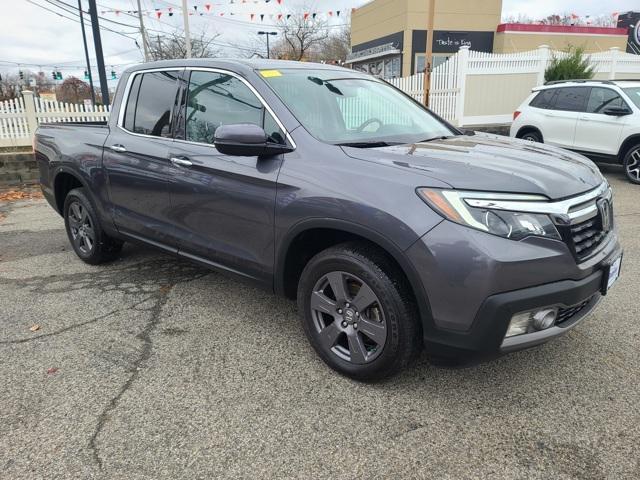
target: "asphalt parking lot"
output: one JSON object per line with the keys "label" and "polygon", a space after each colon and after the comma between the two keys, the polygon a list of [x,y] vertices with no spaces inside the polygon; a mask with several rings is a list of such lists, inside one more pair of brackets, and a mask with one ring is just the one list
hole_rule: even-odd
{"label": "asphalt parking lot", "polygon": [[468,369],[433,368],[425,359],[400,375],[381,384],[369,385],[347,380],[325,367],[308,345],[298,321],[295,304],[214,273],[139,246],[127,245],[118,261],[99,268],[83,264],[70,250],[61,219],[42,199],[0,204],[0,478],[17,478],[457,478],[619,479],[640,477],[640,315],[637,298],[640,279],[640,187],[627,183],[621,171],[611,167],[606,172],[615,192],[617,223],[625,251],[621,278],[591,317],[563,338],[543,346]]}

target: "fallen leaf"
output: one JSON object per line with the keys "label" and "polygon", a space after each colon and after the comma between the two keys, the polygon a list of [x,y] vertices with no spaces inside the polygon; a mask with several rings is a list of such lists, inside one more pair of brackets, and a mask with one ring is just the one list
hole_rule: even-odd
{"label": "fallen leaf", "polygon": [[31,326],[29,330],[32,332],[35,332],[40,329],[40,325],[39,324],[35,324]]}
{"label": "fallen leaf", "polygon": [[18,190],[12,189],[4,192],[0,192],[0,201],[14,201],[19,200],[30,199],[43,198],[42,192],[38,190],[33,189],[25,190]]}
{"label": "fallen leaf", "polygon": [[57,372],[58,370],[58,368],[52,367],[47,370],[47,374],[53,374]]}

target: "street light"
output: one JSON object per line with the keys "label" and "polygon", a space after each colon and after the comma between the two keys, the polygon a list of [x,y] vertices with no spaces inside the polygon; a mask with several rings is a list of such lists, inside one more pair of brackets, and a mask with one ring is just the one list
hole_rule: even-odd
{"label": "street light", "polygon": [[267,51],[267,59],[271,58],[270,57],[269,38],[272,35],[277,35],[277,32],[273,31],[260,31],[259,30],[258,35],[266,35]]}

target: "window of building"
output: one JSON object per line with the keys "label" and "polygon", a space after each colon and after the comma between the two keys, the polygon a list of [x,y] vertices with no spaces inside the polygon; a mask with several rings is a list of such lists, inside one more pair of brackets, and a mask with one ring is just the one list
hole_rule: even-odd
{"label": "window of building", "polygon": [[373,75],[381,76],[385,78],[393,78],[400,77],[401,63],[401,56],[394,56],[382,59],[370,61],[365,63],[353,64],[353,70],[364,72]]}
{"label": "window of building", "polygon": [[566,87],[562,88],[559,88],[555,102],[555,106],[554,109],[568,111],[584,111],[587,97],[589,91],[589,87]]}
{"label": "window of building", "polygon": [[606,108],[613,107],[627,107],[627,105],[617,92],[609,88],[597,87],[593,87],[590,92],[586,111],[589,113],[602,113]]}
{"label": "window of building", "polygon": [[124,128],[133,132],[146,135],[162,137],[172,137],[171,126],[172,114],[177,92],[177,71],[165,71],[163,72],[153,72],[136,75],[132,84],[125,112]]}
{"label": "window of building", "polygon": [[189,141],[212,144],[214,140],[215,130],[222,125],[245,123],[249,123],[264,127],[269,139],[276,143],[284,143],[284,133],[256,96],[240,79],[227,74],[195,71],[191,73],[187,98],[185,130],[185,138]]}

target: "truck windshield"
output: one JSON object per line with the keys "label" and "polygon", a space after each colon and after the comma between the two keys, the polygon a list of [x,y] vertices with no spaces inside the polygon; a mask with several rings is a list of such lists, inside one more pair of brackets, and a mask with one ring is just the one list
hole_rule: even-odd
{"label": "truck windshield", "polygon": [[636,106],[640,108],[640,87],[632,87],[628,88],[623,88],[623,90],[627,95],[635,104]]}
{"label": "truck windshield", "polygon": [[300,69],[262,70],[262,76],[300,122],[312,135],[323,142],[360,147],[374,147],[418,142],[457,134],[420,106],[389,85],[373,78],[366,78],[348,71]]}

